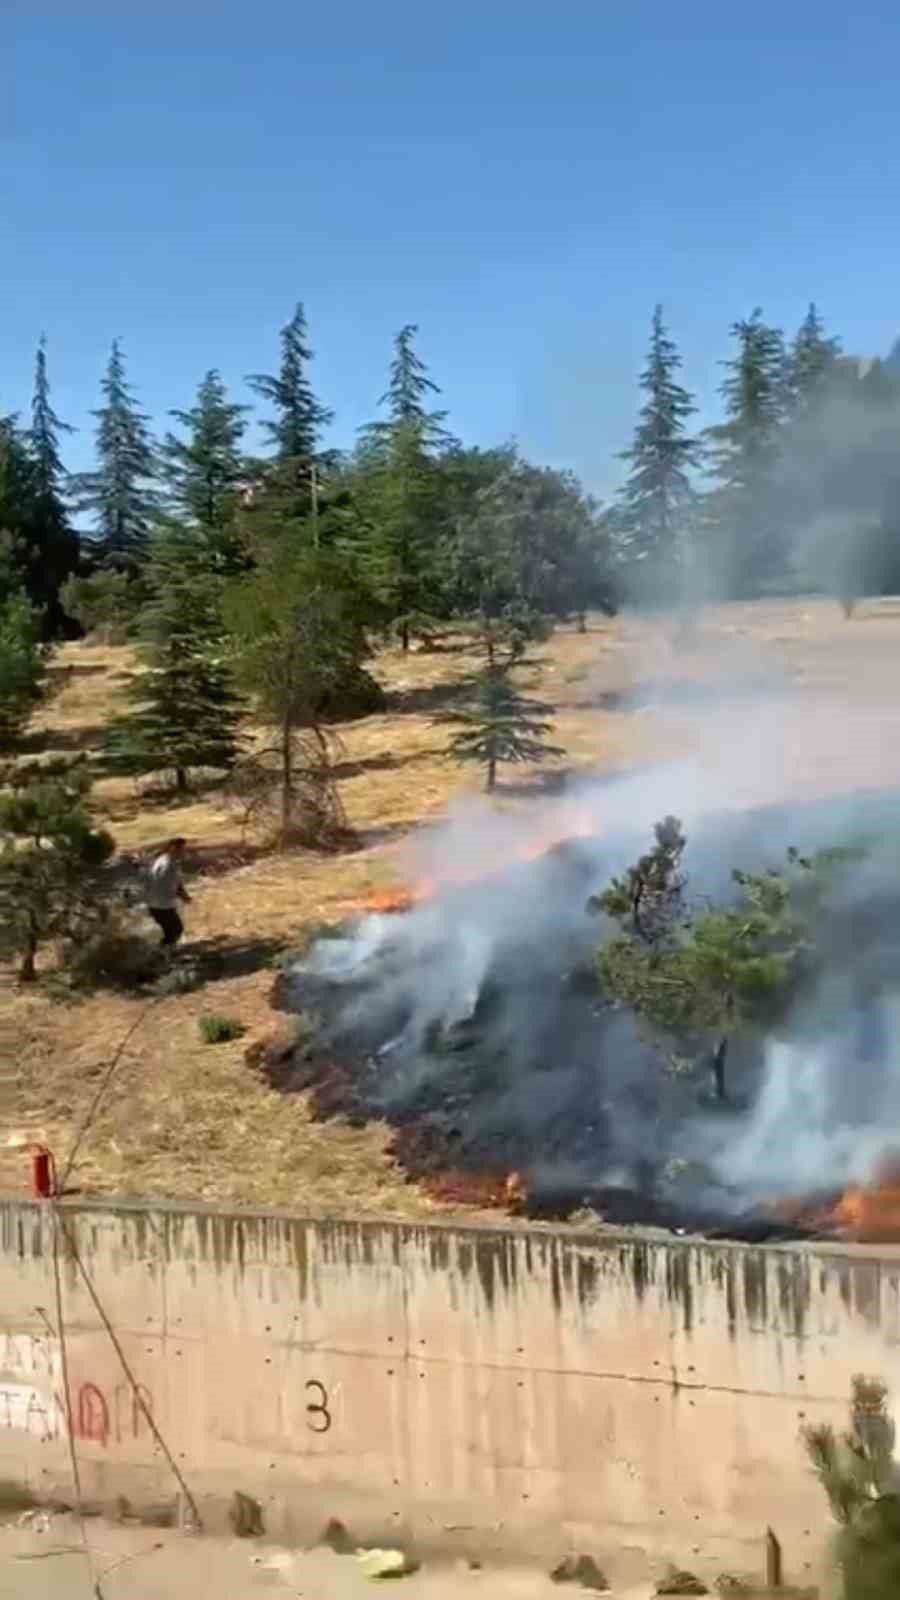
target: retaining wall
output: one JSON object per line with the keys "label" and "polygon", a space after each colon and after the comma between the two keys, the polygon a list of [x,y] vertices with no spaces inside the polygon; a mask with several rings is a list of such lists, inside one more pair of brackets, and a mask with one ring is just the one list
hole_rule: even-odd
{"label": "retaining wall", "polygon": [[[283,1216],[135,1205],[66,1204],[64,1218],[145,1399],[206,1520],[220,1518],[236,1490],[259,1501],[267,1530],[285,1539],[306,1539],[333,1516],[362,1541],[405,1538],[421,1548],[546,1557],[585,1547],[610,1564],[672,1561],[705,1573],[760,1570],[764,1530],[772,1526],[783,1546],[788,1577],[800,1583],[815,1575],[826,1525],[824,1502],[797,1441],[803,1420],[845,1420],[851,1377],[859,1370],[893,1380],[900,1337],[900,1255],[835,1249],[757,1248],[629,1234],[599,1237],[554,1231],[312,1221]],[[45,1206],[0,1201],[0,1477],[71,1499],[60,1346],[56,1331],[52,1214]],[[85,1494],[105,1504],[124,1496],[135,1508],[172,1498],[175,1486],[75,1263],[60,1260],[73,1417]]]}

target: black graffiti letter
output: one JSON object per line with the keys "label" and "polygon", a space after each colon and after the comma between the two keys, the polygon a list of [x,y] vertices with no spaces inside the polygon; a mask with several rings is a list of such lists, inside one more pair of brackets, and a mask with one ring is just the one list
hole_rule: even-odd
{"label": "black graffiti letter", "polygon": [[305,1385],[306,1391],[317,1391],[320,1399],[307,1403],[306,1409],[310,1419],[307,1425],[311,1431],[319,1433],[329,1432],[332,1423],[332,1419],[328,1406],[328,1394],[323,1385],[317,1380],[309,1380]]}

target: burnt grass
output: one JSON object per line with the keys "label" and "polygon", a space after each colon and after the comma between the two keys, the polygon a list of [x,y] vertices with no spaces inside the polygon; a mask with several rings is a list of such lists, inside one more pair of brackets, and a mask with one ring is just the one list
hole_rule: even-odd
{"label": "burnt grass", "polygon": [[[413,1085],[378,1052],[352,1048],[329,1019],[296,1046],[256,1041],[246,1052],[247,1064],[282,1094],[304,1094],[313,1121],[338,1119],[358,1129],[377,1119],[393,1130],[386,1151],[412,1182],[422,1185],[435,1200],[459,1208],[496,1209],[529,1220],[562,1221],[587,1212],[611,1227],[635,1225],[756,1243],[818,1236],[822,1229],[798,1219],[738,1210],[723,1190],[721,1205],[706,1191],[702,1201],[674,1199],[660,1180],[662,1165],[651,1156],[652,1138],[636,1153],[627,1177],[614,1183],[595,1181],[590,1175],[613,1144],[609,1108],[598,1101],[596,1069],[544,1068],[538,1085],[530,1073],[530,1089],[544,1108],[540,1115],[521,1116],[522,1092],[510,1094],[508,1066],[486,1051],[479,1012],[491,1007],[488,987],[471,1020],[431,1047],[440,1055],[440,1071],[418,1074]],[[276,978],[271,999],[274,1009],[290,1012],[329,1009],[321,986],[282,971]],[[627,1087],[628,1119],[651,1130],[659,1115],[652,1082]],[[580,1011],[597,1033],[596,992],[577,970],[567,981],[568,1018]]]}

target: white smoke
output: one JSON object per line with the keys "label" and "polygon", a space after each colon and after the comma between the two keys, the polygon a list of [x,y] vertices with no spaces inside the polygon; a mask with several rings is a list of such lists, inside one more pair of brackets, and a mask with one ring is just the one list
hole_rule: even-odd
{"label": "white smoke", "polygon": [[[567,976],[588,966],[604,925],[586,912],[586,900],[648,845],[653,824],[668,813],[680,817],[689,839],[687,862],[692,892],[715,899],[729,892],[732,868],[778,866],[789,844],[810,851],[892,828],[900,784],[900,719],[887,674],[853,686],[842,675],[843,637],[839,620],[833,643],[817,644],[811,614],[800,608],[773,621],[770,648],[754,646],[743,609],[718,615],[702,652],[664,648],[651,681],[633,670],[629,717],[643,706],[652,732],[657,717],[684,756],[613,777],[585,775],[558,795],[515,808],[476,797],[453,803],[442,822],[413,836],[397,863],[402,876],[432,885],[432,893],[407,914],[365,916],[345,937],[320,940],[298,976],[323,987],[331,1039],[368,1053],[374,1102],[406,1109],[425,1088],[453,1084],[454,1115],[487,1150],[501,1148],[512,1129],[548,1168],[601,1178],[613,1170],[634,1172],[642,1159],[686,1155],[748,1203],[780,1193],[829,1188],[869,1178],[900,1122],[900,1009],[890,973],[900,973],[900,861],[884,848],[850,876],[821,931],[834,942],[820,989],[765,1047],[761,1068],[739,1085],[744,1106],[713,1116],[690,1084],[662,1084],[629,1020],[568,994]],[[885,965],[875,987],[884,1047],[867,1059],[860,1049],[860,961]],[[477,1062],[485,1092],[459,1081],[470,1058],[435,1045],[471,1023],[478,1032]],[[570,848],[525,863],[530,846],[573,836]],[[795,665],[777,666],[781,627],[795,644]],[[808,688],[801,676],[818,648],[817,680]],[[865,937],[853,931],[867,917]]]}

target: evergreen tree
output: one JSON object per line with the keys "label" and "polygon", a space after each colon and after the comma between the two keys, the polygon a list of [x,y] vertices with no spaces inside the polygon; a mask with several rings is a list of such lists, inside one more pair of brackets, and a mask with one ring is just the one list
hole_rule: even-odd
{"label": "evergreen tree", "polygon": [[31,425],[29,441],[35,464],[35,480],[36,492],[44,501],[57,503],[61,520],[65,518],[62,507],[66,476],[60,455],[59,442],[61,434],[75,432],[71,426],[61,421],[51,405],[46,352],[46,338],[42,335],[36,353]]}
{"label": "evergreen tree", "polygon": [[41,619],[29,600],[12,541],[8,535],[0,535],[0,750],[12,748],[44,693],[46,649],[41,640]]}
{"label": "evergreen tree", "polygon": [[840,355],[840,341],[833,337],[826,337],[823,322],[815,304],[811,303],[807,313],[792,343],[787,357],[786,374],[787,403],[789,415],[794,419],[807,418],[820,411],[832,389],[837,361]]}
{"label": "evergreen tree", "polygon": [[718,1098],[725,1098],[727,1057],[733,1038],[757,1027],[771,1027],[803,972],[814,924],[832,872],[845,857],[842,851],[825,852],[809,860],[790,850],[784,871],[753,874],[734,870],[735,895],[729,905],[696,907],[687,902],[681,868],[685,839],[679,821],[671,816],[655,828],[655,846],[621,878],[613,879],[605,892],[589,901],[588,910],[607,914],[621,930],[598,949],[595,963],[604,993],[626,1004],[651,1029],[655,1043],[672,1044],[679,1065],[694,1058],[711,1066]]}
{"label": "evergreen tree", "polygon": [[18,770],[0,801],[0,945],[6,954],[21,956],[20,978],[32,982],[36,976],[36,955],[41,944],[51,938],[82,936],[105,899],[105,884],[99,871],[113,851],[113,841],[108,834],[93,827],[88,802],[90,779],[85,766],[57,763]]}
{"label": "evergreen tree", "polygon": [[642,589],[661,593],[670,588],[672,578],[680,568],[683,575],[688,558],[687,541],[689,513],[693,496],[689,473],[698,461],[698,442],[687,433],[687,425],[696,408],[689,392],[676,381],[681,358],[663,323],[662,307],[658,305],[654,312],[648,360],[639,383],[646,396],[632,446],[621,455],[632,469],[620,496],[621,519],[630,565],[645,569],[635,574]]}
{"label": "evergreen tree", "polygon": [[760,308],[750,316],[732,325],[731,333],[738,346],[736,355],[724,363],[727,375],[721,387],[728,421],[706,430],[712,475],[719,481],[703,513],[716,532],[717,548],[707,554],[717,563],[728,592],[743,596],[762,593],[783,579],[789,563],[783,524],[784,507],[779,495],[778,470],[782,428],[786,406],[785,357],[782,331],[763,322]]}
{"label": "evergreen tree", "polygon": [[413,630],[436,611],[441,588],[441,545],[444,528],[440,481],[435,464],[435,451],[451,443],[442,426],[446,413],[427,409],[428,396],[440,392],[414,348],[416,325],[407,325],[397,335],[388,388],[379,403],[388,406],[389,418],[364,428],[358,459],[358,495],[369,530],[367,567],[372,585],[398,629],[403,649],[408,650]]}
{"label": "evergreen tree", "polygon": [[251,387],[274,406],[275,417],[262,423],[274,448],[276,461],[283,468],[288,467],[296,484],[302,487],[308,500],[322,431],[332,420],[334,414],[317,401],[307,371],[313,354],[307,342],[307,325],[302,303],[298,303],[292,319],[281,331],[281,364],[277,375],[258,374],[248,377]]}
{"label": "evergreen tree", "polygon": [[47,632],[56,633],[62,624],[63,614],[59,596],[61,584],[77,564],[78,540],[69,527],[65,505],[67,475],[62,463],[59,444],[60,435],[75,431],[58,417],[51,403],[45,339],[43,335],[37,348],[31,415],[31,427],[26,436],[28,449],[33,465],[28,492],[32,529],[32,569],[37,580],[34,586]]}
{"label": "evergreen tree", "polygon": [[114,340],[106,372],[101,382],[103,405],[91,413],[96,419],[96,469],[76,476],[75,485],[77,509],[91,513],[95,521],[92,539],[103,559],[117,566],[129,568],[145,558],[150,528],[158,507],[158,494],[154,484],[157,464],[147,416],[139,409],[126,376],[125,360],[119,340]]}
{"label": "evergreen tree", "polygon": [[198,389],[195,405],[189,411],[175,410],[170,413],[180,424],[187,437],[182,440],[168,433],[164,447],[165,466],[172,506],[181,517],[196,524],[204,535],[211,555],[217,554],[226,562],[234,558],[234,523],[237,492],[246,478],[246,466],[240,447],[246,428],[246,407],[229,401],[221,376],[214,368],[206,374]]}
{"label": "evergreen tree", "polygon": [[804,1425],[802,1436],[809,1461],[826,1494],[838,1531],[834,1548],[835,1563],[839,1573],[844,1600],[893,1600],[900,1591],[900,1502],[896,1493],[895,1426],[888,1407],[888,1386],[879,1379],[857,1375],[853,1378],[849,1429],[838,1434],[830,1423]]}
{"label": "evergreen tree", "polygon": [[204,769],[230,770],[238,756],[240,708],[223,658],[220,616],[221,584],[209,567],[204,548],[192,529],[172,523],[163,524],[152,537],[146,569],[146,580],[150,597],[141,613],[139,655],[144,668],[128,689],[134,710],[112,721],[106,737],[106,761],[111,770],[132,773],[166,772],[172,774],[178,793],[188,792],[190,771]]}
{"label": "evergreen tree", "polygon": [[545,739],[551,728],[555,707],[520,695],[512,684],[505,669],[492,667],[479,678],[472,702],[442,714],[436,721],[459,725],[459,731],[452,736],[448,745],[448,753],[454,761],[478,763],[484,770],[486,791],[495,790],[498,767],[503,764],[534,763],[562,757],[565,751]]}

